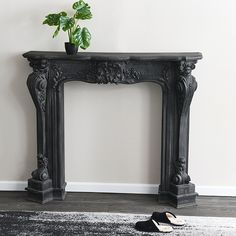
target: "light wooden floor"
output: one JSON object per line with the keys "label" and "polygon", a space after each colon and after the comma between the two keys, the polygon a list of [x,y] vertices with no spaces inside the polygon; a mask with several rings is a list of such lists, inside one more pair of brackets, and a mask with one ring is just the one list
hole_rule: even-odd
{"label": "light wooden floor", "polygon": [[0,210],[13,210],[15,211],[19,210],[38,211],[63,211],[96,212],[109,212],[132,213],[139,213],[150,214],[154,211],[160,211],[169,210],[179,215],[200,216],[229,217],[236,217],[236,197],[213,197],[199,196],[197,199],[198,206],[179,209],[176,209],[167,205],[161,205],[157,203],[156,195],[121,194],[93,193],[68,193],[65,201],[54,201],[43,205],[28,201],[26,192],[0,192]]}

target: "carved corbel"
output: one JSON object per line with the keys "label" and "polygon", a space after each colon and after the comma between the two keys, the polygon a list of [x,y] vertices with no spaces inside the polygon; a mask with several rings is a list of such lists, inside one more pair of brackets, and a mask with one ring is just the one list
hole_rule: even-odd
{"label": "carved corbel", "polygon": [[177,107],[178,111],[179,133],[179,137],[178,154],[177,158],[175,162],[175,173],[173,177],[172,182],[177,185],[184,184],[188,184],[190,181],[190,177],[187,173],[187,169],[188,151],[188,134],[189,110],[192,99],[195,92],[197,88],[197,83],[195,79],[191,74],[192,71],[195,67],[196,61],[180,61],[178,69],[179,73],[176,90],[177,94]]}
{"label": "carved corbel", "polygon": [[30,65],[33,69],[33,71],[29,76],[27,81],[27,85],[37,110],[43,112],[45,112],[46,100],[46,91],[47,85],[48,71],[49,69],[47,60],[30,60]]}
{"label": "carved corbel", "polygon": [[195,79],[191,74],[192,70],[195,69],[195,62],[189,61],[191,62],[181,61],[179,65],[179,76],[178,80],[177,85],[178,111],[180,117],[184,116],[188,112],[192,99],[193,95],[197,88],[197,83]]}
{"label": "carved corbel", "polygon": [[29,76],[27,81],[27,85],[34,103],[36,108],[37,114],[37,130],[38,140],[42,140],[38,144],[37,166],[38,168],[32,172],[32,178],[38,180],[43,181],[49,178],[48,171],[48,162],[45,156],[46,149],[45,147],[46,141],[45,118],[46,106],[47,88],[49,68],[49,64],[47,60],[30,60],[30,65],[33,69],[33,72]]}

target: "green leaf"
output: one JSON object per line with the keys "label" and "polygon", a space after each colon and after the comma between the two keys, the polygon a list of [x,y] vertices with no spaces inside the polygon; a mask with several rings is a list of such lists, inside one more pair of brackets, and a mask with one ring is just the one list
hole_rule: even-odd
{"label": "green leaf", "polygon": [[78,0],[80,1],[75,2],[72,7],[73,7],[74,10],[78,10],[84,7],[85,7],[86,3],[82,0]]}
{"label": "green leaf", "polygon": [[65,12],[61,12],[59,13],[51,14],[47,15],[45,21],[44,19],[43,24],[48,24],[50,26],[56,26],[60,25],[60,19],[63,15],[64,17],[68,14]]}
{"label": "green leaf", "polygon": [[60,30],[60,24],[56,29],[56,30],[53,35],[53,38],[55,38],[58,34]]}
{"label": "green leaf", "polygon": [[74,16],[77,19],[85,20],[86,19],[90,19],[92,18],[92,14],[90,10],[90,6],[82,0],[79,1],[74,3],[73,5],[73,9],[77,11],[76,12]]}
{"label": "green leaf", "polygon": [[89,31],[85,26],[84,28],[80,29],[82,28],[77,28],[73,33],[73,40],[76,45],[83,49],[85,49],[89,47],[90,46],[91,36],[91,35]]}
{"label": "green leaf", "polygon": [[63,31],[66,31],[74,27],[75,23],[75,19],[73,18],[74,17],[70,18],[67,16],[61,16],[60,19],[60,26],[61,26]]}
{"label": "green leaf", "polygon": [[67,16],[67,13],[65,12],[60,12],[60,15],[63,16]]}

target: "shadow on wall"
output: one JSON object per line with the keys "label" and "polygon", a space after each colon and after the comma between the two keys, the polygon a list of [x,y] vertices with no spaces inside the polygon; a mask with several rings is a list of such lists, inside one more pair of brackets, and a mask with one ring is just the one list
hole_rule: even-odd
{"label": "shadow on wall", "polygon": [[18,178],[14,180],[21,180],[25,181],[29,178],[31,173],[36,167],[36,148],[37,150],[36,141],[36,117],[35,108],[32,100],[29,93],[26,83],[28,76],[32,71],[27,62],[22,56],[21,54],[17,54],[10,57],[9,59],[8,68],[12,68],[14,72],[11,75],[11,83],[8,85],[10,86],[9,95],[12,99],[12,103],[10,105],[14,106],[15,119],[14,120],[16,129],[12,130],[8,137],[8,146],[13,134],[16,141],[11,145],[14,150],[14,143],[18,149],[19,154],[13,157],[19,165],[16,166],[17,170]]}
{"label": "shadow on wall", "polygon": [[[149,169],[154,171],[149,173],[149,179],[153,181],[153,176],[157,177],[157,182],[151,184],[160,184],[161,180],[161,150],[162,142],[161,144],[162,136],[162,89],[160,85],[155,84],[151,83],[149,86],[150,92],[150,100],[149,104],[153,104],[150,106],[149,123],[149,135],[150,139],[148,141],[150,146],[149,147],[149,154],[152,158],[150,162],[149,163]],[[157,164],[156,168],[153,168],[153,164],[151,163],[157,163]]]}

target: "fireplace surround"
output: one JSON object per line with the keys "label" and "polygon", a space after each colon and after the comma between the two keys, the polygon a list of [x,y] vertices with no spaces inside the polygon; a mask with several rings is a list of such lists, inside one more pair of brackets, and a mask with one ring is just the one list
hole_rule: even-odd
{"label": "fireplace surround", "polygon": [[114,84],[132,84],[144,82],[152,82],[160,85],[163,91],[162,106],[162,135],[161,168],[161,182],[158,195],[158,201],[168,203],[178,208],[195,205],[197,193],[195,191],[195,185],[190,182],[190,177],[188,173],[189,124],[189,114],[190,106],[194,93],[197,88],[197,82],[191,73],[197,63],[202,57],[201,53],[80,53],[74,56],[69,56],[62,52],[48,52],[32,51],[24,54],[23,56],[28,59],[34,71],[28,76],[27,84],[32,98],[36,108],[37,118],[37,169],[32,172],[32,176],[28,181],[27,191],[29,200],[44,203],[54,200],[63,200],[66,194],[65,189],[66,184],[65,179],[64,134],[64,83],[71,81],[79,81],[88,83],[103,84],[113,83]]}

